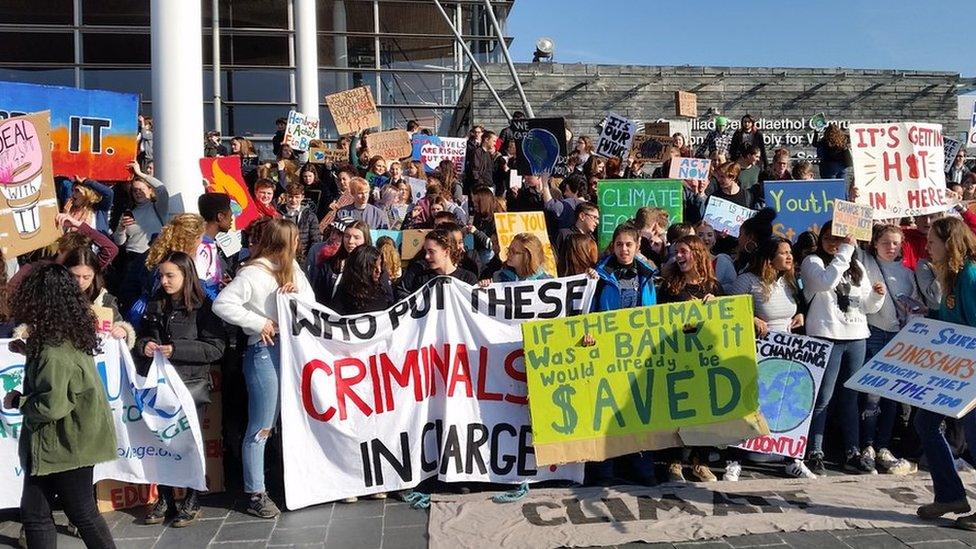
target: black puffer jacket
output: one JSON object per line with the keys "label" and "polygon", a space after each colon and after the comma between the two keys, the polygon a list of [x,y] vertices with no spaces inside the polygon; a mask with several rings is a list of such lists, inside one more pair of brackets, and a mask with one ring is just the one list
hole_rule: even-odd
{"label": "black puffer jacket", "polygon": [[169,359],[183,381],[207,379],[211,366],[220,362],[225,349],[225,329],[221,320],[212,311],[211,304],[208,300],[196,310],[187,310],[183,303],[176,303],[168,311],[164,306],[169,296],[148,302],[140,328],[133,355],[145,357],[144,351],[145,345],[151,341],[161,345],[173,345],[173,352]]}

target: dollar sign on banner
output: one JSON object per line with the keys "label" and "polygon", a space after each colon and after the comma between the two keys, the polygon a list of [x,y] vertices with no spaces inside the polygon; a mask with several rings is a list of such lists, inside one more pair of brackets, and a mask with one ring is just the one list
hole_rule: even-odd
{"label": "dollar sign on banner", "polygon": [[554,421],[552,424],[553,429],[562,434],[569,434],[574,431],[578,420],[577,414],[571,403],[571,396],[577,392],[572,386],[564,384],[559,387],[553,392],[552,397],[553,403],[561,408],[563,413],[563,421],[561,425],[557,425]]}

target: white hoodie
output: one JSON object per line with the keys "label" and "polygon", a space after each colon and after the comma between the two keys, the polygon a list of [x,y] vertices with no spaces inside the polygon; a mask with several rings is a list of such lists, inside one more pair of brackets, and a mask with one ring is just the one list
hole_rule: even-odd
{"label": "white hoodie", "polygon": [[[277,291],[280,286],[272,274],[274,268],[272,263],[262,258],[240,269],[235,277],[219,294],[213,304],[213,312],[227,323],[241,327],[248,336],[248,344],[252,345],[260,341],[260,335],[268,319],[278,322]],[[299,299],[311,302],[315,301],[314,293],[300,266],[294,263],[295,278],[294,283]]]}
{"label": "white hoodie", "polygon": [[[884,301],[885,297],[874,292],[865,267],[856,259],[852,259],[855,246],[845,243],[840,245],[830,264],[825,266],[822,259],[816,254],[809,255],[803,262],[800,275],[804,295],[808,304],[808,310],[805,320],[806,333],[811,336],[837,340],[850,340],[865,339],[870,336],[866,315],[878,313]],[[851,285],[850,298],[858,300],[859,306],[849,308],[846,313],[841,311],[834,289],[841,283],[852,261],[859,265],[863,274],[859,285]]]}

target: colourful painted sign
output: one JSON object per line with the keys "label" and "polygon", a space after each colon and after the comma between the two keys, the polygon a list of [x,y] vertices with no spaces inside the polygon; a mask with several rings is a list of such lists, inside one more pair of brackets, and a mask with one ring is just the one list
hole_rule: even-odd
{"label": "colourful painted sign", "polygon": [[254,220],[260,217],[253,198],[243,178],[240,163],[240,158],[236,156],[229,156],[225,157],[207,157],[199,160],[201,173],[208,183],[207,192],[225,193],[229,195],[237,229],[243,230]]}
{"label": "colourful painted sign", "polygon": [[776,210],[777,216],[773,224],[773,230],[775,235],[795,241],[799,234],[808,230],[818,233],[821,226],[833,216],[834,199],[846,199],[846,189],[844,179],[828,180],[780,181],[765,181],[764,186],[764,195],[766,206]]}
{"label": "colourful painted sign", "polygon": [[[522,327],[530,411],[537,462],[541,464],[603,459],[636,451],[675,446],[675,434],[686,428],[746,419],[755,415],[759,407],[756,349],[752,318],[752,297],[735,296],[589,314],[577,317],[523,323]],[[712,444],[730,443],[769,432],[762,427],[737,440],[742,431],[732,427],[710,430]],[[590,336],[595,343],[586,346],[584,336]]]}
{"label": "colourful painted sign", "polygon": [[600,208],[599,243],[601,249],[609,245],[615,228],[620,224],[634,217],[638,209],[646,206],[662,208],[668,212],[670,223],[681,222],[683,213],[683,190],[682,181],[670,179],[634,179],[632,180],[600,180],[597,187],[598,201]]}
{"label": "colourful painted sign", "polygon": [[9,82],[0,82],[0,119],[46,110],[50,111],[53,171],[54,175],[78,176],[105,181],[128,180],[132,175],[127,165],[135,160],[137,144],[139,95],[134,94]]}

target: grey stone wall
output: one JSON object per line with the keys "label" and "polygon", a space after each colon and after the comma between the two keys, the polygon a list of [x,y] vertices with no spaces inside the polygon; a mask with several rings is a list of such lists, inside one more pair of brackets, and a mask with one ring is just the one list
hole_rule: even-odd
{"label": "grey stone wall", "polygon": [[[785,146],[797,157],[813,156],[809,118],[820,112],[843,125],[853,122],[916,121],[943,124],[945,135],[956,136],[965,129],[956,116],[958,73],[891,70],[602,65],[546,63],[523,63],[515,66],[537,117],[562,116],[575,135],[596,135],[596,125],[611,111],[643,123],[675,118],[674,91],[681,90],[697,93],[700,117],[711,107],[736,123],[747,112],[760,121],[770,153],[777,146]],[[462,135],[471,124],[480,123],[496,131],[507,125],[507,121],[478,74],[472,71],[467,80],[452,127],[456,135]],[[489,78],[510,111],[524,110],[506,65],[494,64],[483,66]],[[698,143],[709,129],[711,117],[702,117],[693,125],[692,140]]]}

